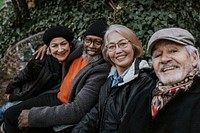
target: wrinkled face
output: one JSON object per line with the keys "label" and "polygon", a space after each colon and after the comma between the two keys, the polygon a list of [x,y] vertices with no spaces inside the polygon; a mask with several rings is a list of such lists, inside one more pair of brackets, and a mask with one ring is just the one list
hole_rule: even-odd
{"label": "wrinkled face", "polygon": [[163,40],[162,40],[158,42],[154,48],[152,55],[153,66],[156,74],[160,80],[160,81],[166,85],[174,84],[175,83],[179,82],[185,78],[187,74],[191,72],[197,64],[197,55],[194,53],[190,55],[184,46],[182,45],[177,44],[171,41]]}
{"label": "wrinkled face", "polygon": [[101,55],[102,53],[102,52],[101,48],[103,43],[103,39],[99,37],[92,35],[87,35],[84,39],[83,44],[84,42],[84,49],[86,53],[87,54],[92,57],[94,56]]}
{"label": "wrinkled face", "polygon": [[49,46],[50,50],[51,53],[54,58],[58,59],[59,62],[63,62],[67,57],[70,53],[70,49],[69,42],[65,39],[61,37],[57,37],[53,39],[52,39]]}
{"label": "wrinkled face", "polygon": [[119,75],[121,75],[127,68],[131,66],[134,59],[134,53],[132,45],[128,40],[118,33],[116,32],[111,32],[108,36],[108,44],[106,44],[107,49],[107,53],[110,59],[114,64],[117,70]]}

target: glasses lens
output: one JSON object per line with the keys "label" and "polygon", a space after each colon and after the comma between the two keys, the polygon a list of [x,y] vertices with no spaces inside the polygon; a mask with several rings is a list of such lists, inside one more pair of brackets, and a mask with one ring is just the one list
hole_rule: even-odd
{"label": "glasses lens", "polygon": [[116,44],[112,43],[109,44],[105,47],[109,50],[107,51],[114,51],[116,48]]}
{"label": "glasses lens", "polygon": [[118,46],[118,47],[122,49],[126,48],[128,44],[128,40],[121,40],[117,43],[110,43],[105,47],[109,50],[108,51],[112,52],[116,50],[117,44]]}
{"label": "glasses lens", "polygon": [[84,41],[86,45],[91,45],[93,43],[96,47],[100,47],[103,43],[103,41],[98,39],[85,38]]}
{"label": "glasses lens", "polygon": [[122,40],[118,42],[118,46],[121,48],[126,48],[128,44],[128,40]]}
{"label": "glasses lens", "polygon": [[101,46],[103,43],[103,41],[99,40],[94,40],[93,43],[99,46]]}
{"label": "glasses lens", "polygon": [[92,41],[91,39],[85,38],[84,40],[85,44],[90,45]]}

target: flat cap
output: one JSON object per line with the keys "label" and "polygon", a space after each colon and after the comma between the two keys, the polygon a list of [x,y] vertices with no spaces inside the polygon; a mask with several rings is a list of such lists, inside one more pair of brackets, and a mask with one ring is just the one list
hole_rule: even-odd
{"label": "flat cap", "polygon": [[151,37],[148,43],[148,47],[147,49],[149,54],[151,55],[152,53],[152,49],[159,40],[168,40],[187,46],[185,45],[190,45],[194,46],[195,44],[195,39],[192,34],[188,31],[184,29],[180,28],[164,28],[166,29],[162,29],[154,33]]}

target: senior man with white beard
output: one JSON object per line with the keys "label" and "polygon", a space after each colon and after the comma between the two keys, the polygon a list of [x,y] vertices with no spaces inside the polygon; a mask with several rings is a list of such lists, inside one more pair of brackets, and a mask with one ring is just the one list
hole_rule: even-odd
{"label": "senior man with white beard", "polygon": [[[156,88],[152,90],[152,94],[148,95],[150,96],[145,99],[151,99],[147,106],[138,106],[138,112],[132,112],[130,110],[121,126],[118,132],[129,133],[199,133],[200,131],[200,82],[199,84],[200,78],[199,74],[200,68],[199,53],[195,46],[195,40],[192,34],[185,29],[177,28],[166,28],[158,31],[153,34],[148,43],[148,52],[152,57],[153,67],[158,79]],[[141,119],[136,119],[139,115]],[[131,110],[131,107],[128,109]]]}

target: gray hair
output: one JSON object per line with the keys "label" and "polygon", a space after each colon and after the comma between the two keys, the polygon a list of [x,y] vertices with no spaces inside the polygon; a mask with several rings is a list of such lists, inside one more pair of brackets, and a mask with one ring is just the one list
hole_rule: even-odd
{"label": "gray hair", "polygon": [[188,46],[185,46],[187,50],[190,55],[195,52],[196,52],[198,57],[198,61],[197,68],[199,72],[200,70],[200,61],[198,49],[191,45],[186,45]]}
{"label": "gray hair", "polygon": [[108,35],[113,32],[117,32],[118,33],[131,42],[132,47],[134,52],[134,58],[142,57],[143,55],[143,48],[141,42],[140,43],[139,39],[134,32],[135,31],[133,31],[127,27],[119,24],[112,24],[114,25],[110,25],[106,32],[104,36],[104,43],[102,53],[105,60],[110,63],[113,64],[113,63],[108,55],[106,46],[108,43]]}

